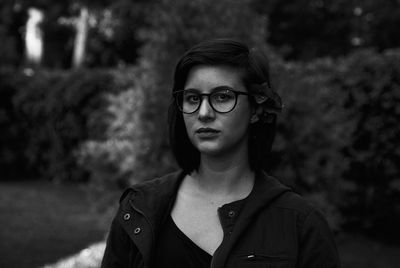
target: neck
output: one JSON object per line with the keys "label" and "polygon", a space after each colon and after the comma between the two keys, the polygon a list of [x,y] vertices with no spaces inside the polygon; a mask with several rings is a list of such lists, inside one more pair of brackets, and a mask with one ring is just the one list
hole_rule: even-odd
{"label": "neck", "polygon": [[240,152],[232,153],[222,156],[201,155],[200,165],[198,170],[191,173],[191,183],[201,192],[213,195],[226,196],[238,196],[243,198],[249,194],[253,186],[254,180],[254,174],[251,170],[248,162],[248,158],[247,145]]}

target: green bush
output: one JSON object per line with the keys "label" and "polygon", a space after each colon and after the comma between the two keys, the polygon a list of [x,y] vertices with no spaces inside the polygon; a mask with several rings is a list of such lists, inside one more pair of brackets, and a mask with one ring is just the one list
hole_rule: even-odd
{"label": "green bush", "polygon": [[[15,72],[5,79],[8,85],[8,90],[13,92],[9,97],[8,102],[13,104],[9,107],[10,118],[13,122],[8,124],[6,132],[9,133],[3,143],[7,143],[2,152],[10,151],[17,146],[19,150],[14,154],[20,158],[15,158],[14,163],[6,164],[26,169],[27,176],[38,176],[52,180],[83,180],[87,175],[84,170],[78,166],[74,152],[81,142],[88,139],[102,136],[105,127],[102,120],[96,120],[94,124],[88,121],[89,116],[93,122],[93,113],[104,110],[106,102],[103,96],[105,92],[111,92],[116,89],[112,83],[114,79],[109,70],[82,70],[71,72],[37,70],[27,69],[23,72]],[[17,132],[12,128],[18,128]],[[19,157],[22,152],[23,158]]]}
{"label": "green bush", "polygon": [[[149,74],[138,68],[131,68],[124,71],[114,72],[114,79],[120,88],[125,88],[120,92],[107,94],[105,97],[108,104],[106,111],[108,116],[105,121],[107,127],[100,139],[92,138],[83,143],[77,153],[78,158],[80,165],[90,172],[92,182],[102,187],[111,187],[116,185],[125,186],[148,177],[158,175],[168,170],[172,165],[173,161],[171,157],[167,157],[169,152],[167,148],[154,150],[156,139],[148,133],[158,133],[157,135],[164,135],[162,127],[157,126],[151,118],[146,118],[145,111],[155,107],[146,107],[145,96],[147,90],[152,84],[153,79],[147,75]],[[92,114],[92,120],[97,121],[95,114]]]}
{"label": "green bush", "polygon": [[340,60],[322,59],[307,63],[273,63],[271,67],[276,88],[281,93],[285,106],[283,113],[279,119],[278,132],[273,154],[272,168],[271,172],[295,184],[297,190],[316,202],[326,212],[333,227],[355,228],[359,231],[374,233],[378,231],[383,235],[400,237],[396,227],[400,222],[400,166],[400,151],[397,140],[400,135],[399,117],[400,84],[400,51],[396,50],[379,53],[369,50],[355,52]]}
{"label": "green bush", "polygon": [[22,164],[25,162],[25,157],[23,152],[25,148],[25,130],[18,119],[14,108],[13,99],[18,92],[14,85],[14,70],[10,69],[3,69],[0,73],[0,127],[2,131],[0,138],[0,168],[2,171],[1,179],[13,179],[17,177],[24,177],[28,173],[27,166]]}
{"label": "green bush", "polygon": [[346,123],[352,124],[350,144],[344,148],[343,153],[350,161],[349,165],[343,174],[346,183],[342,188],[346,194],[341,207],[346,216],[347,222],[351,227],[380,233],[396,239],[400,239],[400,233],[397,228],[400,223],[400,150],[399,144],[400,126],[400,49],[387,51],[381,54],[370,50],[359,51],[338,62],[337,70],[333,75],[331,84],[346,94],[343,103],[346,114]]}
{"label": "green bush", "polygon": [[350,126],[344,124],[345,112],[342,108],[341,100],[345,97],[343,93],[329,85],[330,78],[335,69],[334,61],[327,59],[322,59],[305,64],[299,63],[287,63],[279,61],[271,62],[272,82],[275,88],[280,94],[284,103],[283,113],[278,117],[278,129],[276,138],[273,148],[270,171],[273,175],[294,186],[295,190],[307,196],[316,202],[319,207],[325,212],[333,229],[339,229],[343,219],[337,205],[341,196],[339,185],[342,179],[342,175],[349,161],[342,155],[341,150],[349,143],[350,137],[348,130]]}

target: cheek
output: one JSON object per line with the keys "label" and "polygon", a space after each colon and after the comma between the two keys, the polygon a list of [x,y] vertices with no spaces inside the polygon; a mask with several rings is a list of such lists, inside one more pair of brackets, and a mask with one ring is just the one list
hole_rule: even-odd
{"label": "cheek", "polygon": [[234,111],[232,123],[235,124],[238,128],[242,128],[243,127],[247,128],[250,122],[251,117],[252,115],[252,111],[250,105],[246,104],[242,106],[237,107],[240,108]]}
{"label": "cheek", "polygon": [[226,118],[225,125],[225,134],[233,138],[234,139],[241,139],[248,131],[249,126],[250,122],[250,118],[248,114],[247,113],[243,113],[238,111],[238,113],[234,114],[233,113],[231,118]]}
{"label": "cheek", "polygon": [[189,130],[192,128],[193,124],[193,119],[190,117],[186,115],[184,115],[183,118],[183,120],[185,128],[186,129],[188,134],[189,134]]}

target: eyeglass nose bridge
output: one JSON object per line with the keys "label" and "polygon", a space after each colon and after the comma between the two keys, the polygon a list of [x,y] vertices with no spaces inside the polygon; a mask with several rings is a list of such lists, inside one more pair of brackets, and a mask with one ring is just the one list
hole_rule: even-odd
{"label": "eyeglass nose bridge", "polygon": [[198,93],[198,95],[201,99],[196,110],[195,109],[195,113],[196,111],[200,111],[201,109],[202,104],[203,106],[204,97],[208,97],[206,98],[207,100],[207,104],[209,108],[207,109],[210,110],[210,109],[214,112],[216,112],[216,110],[213,106],[211,101],[211,97],[212,93]]}

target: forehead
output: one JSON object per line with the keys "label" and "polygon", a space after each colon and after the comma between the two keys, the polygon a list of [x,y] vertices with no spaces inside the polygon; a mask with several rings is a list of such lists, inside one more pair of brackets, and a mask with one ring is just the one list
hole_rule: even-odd
{"label": "forehead", "polygon": [[199,65],[194,67],[189,71],[184,88],[184,89],[188,89],[209,90],[216,87],[223,86],[227,86],[231,87],[235,89],[243,88],[242,76],[242,72],[240,69],[228,66],[217,66],[203,65]]}

